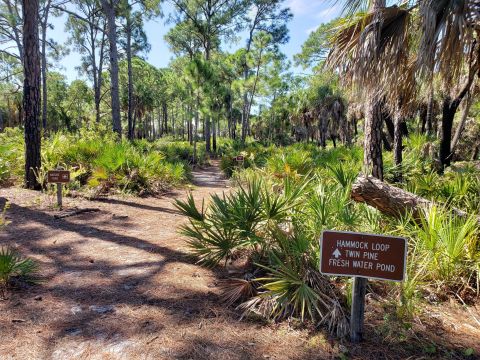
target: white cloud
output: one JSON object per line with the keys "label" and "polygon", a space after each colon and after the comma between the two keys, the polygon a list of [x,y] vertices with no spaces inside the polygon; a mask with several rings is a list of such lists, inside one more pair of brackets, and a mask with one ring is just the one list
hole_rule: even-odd
{"label": "white cloud", "polygon": [[287,0],[286,4],[291,10],[294,15],[303,15],[311,13],[317,10],[322,4],[326,2],[325,0],[324,1],[318,0]]}

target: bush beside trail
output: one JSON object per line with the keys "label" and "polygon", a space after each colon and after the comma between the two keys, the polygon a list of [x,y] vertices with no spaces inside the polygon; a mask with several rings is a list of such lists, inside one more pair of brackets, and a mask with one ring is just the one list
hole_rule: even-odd
{"label": "bush beside trail", "polygon": [[[60,132],[51,135],[43,140],[42,151],[42,165],[37,174],[40,183],[47,188],[46,177],[48,171],[58,168],[62,168],[71,172],[71,181],[67,186],[68,190],[85,190],[92,191],[96,194],[106,194],[116,192],[121,192],[139,195],[158,195],[174,187],[180,186],[188,181],[193,157],[193,147],[187,142],[172,142],[162,139],[152,142],[145,140],[137,140],[133,142],[119,141],[112,132],[102,127],[91,129],[83,129],[75,134]],[[22,184],[24,171],[24,145],[23,134],[20,128],[8,128],[5,132],[0,134],[0,185],[5,186]],[[205,152],[199,152],[197,156],[197,163],[204,164],[207,160]]]}
{"label": "bush beside trail", "polygon": [[[362,169],[362,149],[356,146],[321,149],[314,144],[296,144],[282,148],[249,143],[242,149],[231,145],[225,149],[221,164],[224,172],[238,188],[224,197],[213,195],[206,208],[200,207],[190,198],[186,201],[178,201],[177,206],[191,221],[181,232],[189,237],[191,250],[201,264],[209,266],[229,266],[236,263],[242,264],[233,277],[222,284],[226,303],[235,304],[247,314],[256,314],[275,320],[292,317],[318,324],[326,324],[335,335],[343,336],[348,330],[347,318],[351,284],[348,280],[323,276],[318,270],[320,251],[318,239],[324,229],[387,234],[406,237],[409,245],[406,281],[400,284],[372,282],[370,288],[378,290],[387,301],[393,300],[398,318],[406,321],[421,310],[420,303],[426,298],[440,298],[447,293],[466,303],[477,297],[480,291],[480,228],[474,217],[458,218],[448,210],[455,206],[471,214],[477,214],[480,208],[480,174],[475,167],[453,167],[442,175],[437,175],[434,162],[422,152],[428,144],[428,138],[412,136],[407,142],[403,167],[404,181],[396,185],[430,199],[436,205],[424,210],[421,220],[413,221],[411,216],[393,219],[366,205],[351,200],[351,186]],[[397,170],[391,157],[386,154],[385,174],[387,180],[392,181]],[[241,166],[235,163],[236,155],[244,155],[245,161]]]}

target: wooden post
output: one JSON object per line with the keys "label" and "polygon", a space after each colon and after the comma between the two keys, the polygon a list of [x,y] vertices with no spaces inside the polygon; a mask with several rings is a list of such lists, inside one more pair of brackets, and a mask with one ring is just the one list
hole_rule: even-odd
{"label": "wooden post", "polygon": [[356,343],[362,341],[363,337],[364,318],[365,302],[366,287],[367,283],[367,279],[363,277],[354,277],[352,293],[351,320],[350,318],[351,336],[351,342]]}
{"label": "wooden post", "polygon": [[57,204],[61,210],[62,207],[62,183],[57,183]]}

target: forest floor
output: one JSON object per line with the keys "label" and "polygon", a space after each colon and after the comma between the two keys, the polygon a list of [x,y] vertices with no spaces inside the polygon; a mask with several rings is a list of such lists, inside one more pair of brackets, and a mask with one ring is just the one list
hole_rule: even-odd
{"label": "forest floor", "polygon": [[[453,301],[431,306],[409,326],[397,328],[383,311],[387,304],[368,295],[366,319],[366,341],[358,346],[332,339],[323,331],[296,327],[293,323],[272,324],[255,320],[239,320],[239,313],[232,308],[227,308],[220,303],[218,284],[225,275],[221,269],[213,271],[199,266],[188,255],[185,238],[178,234],[179,225],[186,221],[171,204],[175,198],[186,198],[186,189],[178,190],[160,198],[142,198],[126,196],[115,196],[94,200],[77,197],[64,199],[64,209],[95,208],[99,210],[59,219],[53,216],[62,212],[55,209],[53,196],[17,188],[0,189],[0,209],[7,200],[10,204],[7,217],[11,222],[0,236],[0,245],[12,245],[38,261],[41,267],[42,283],[9,291],[7,300],[0,300],[0,359],[324,359],[341,358],[364,359],[386,359],[432,357],[475,358],[468,353],[480,354],[480,304],[466,308]],[[194,171],[193,197],[197,201],[229,189],[216,164],[211,167]]]}

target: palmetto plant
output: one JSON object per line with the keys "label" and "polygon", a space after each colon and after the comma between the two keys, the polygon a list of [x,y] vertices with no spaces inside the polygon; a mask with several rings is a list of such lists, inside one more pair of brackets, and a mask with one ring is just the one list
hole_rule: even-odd
{"label": "palmetto plant", "polygon": [[451,214],[445,209],[434,206],[425,210],[420,223],[415,225],[414,234],[414,246],[419,255],[419,271],[423,280],[451,286],[467,285],[475,277],[477,286],[479,274],[477,266],[479,259],[478,245],[479,229],[477,219],[473,216],[462,218]]}
{"label": "palmetto plant", "polygon": [[14,278],[18,278],[24,281],[31,282],[35,282],[35,276],[38,271],[38,264],[31,259],[21,257],[16,251],[8,247],[4,248],[3,246],[0,250],[0,295],[4,297],[8,286]]}
{"label": "palmetto plant", "polygon": [[[221,196],[213,194],[207,207],[198,208],[191,195],[184,201],[176,201],[177,208],[189,218],[189,223],[183,227],[182,233],[189,237],[189,244],[192,252],[203,265],[214,266],[226,261],[237,253],[248,254],[253,267],[249,267],[243,278],[237,278],[226,281],[221,284],[225,302],[231,304],[245,301],[239,306],[245,313],[257,313],[276,320],[293,316],[304,320],[308,319],[318,322],[325,321],[332,331],[342,336],[347,333],[346,316],[342,308],[341,296],[317,270],[318,256],[318,246],[316,241],[312,241],[310,223],[304,220],[317,209],[309,210],[311,193],[311,178],[302,179],[287,177],[280,179],[280,184],[272,185],[264,181],[258,175],[249,178],[234,192]],[[335,213],[329,211],[329,219],[324,221],[333,222]],[[334,205],[329,204],[331,210]]]}
{"label": "palmetto plant", "polygon": [[353,163],[348,163],[346,164],[342,162],[340,162],[331,165],[327,165],[328,168],[333,175],[336,180],[342,187],[347,188],[351,185],[356,178],[358,174]]}

